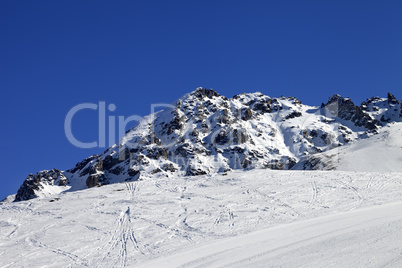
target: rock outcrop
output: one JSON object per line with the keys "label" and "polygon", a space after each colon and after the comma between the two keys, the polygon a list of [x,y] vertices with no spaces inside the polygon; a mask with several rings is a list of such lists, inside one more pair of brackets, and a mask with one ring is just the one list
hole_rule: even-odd
{"label": "rock outcrop", "polygon": [[[40,196],[40,192],[46,192],[46,187],[70,187],[75,190],[119,182],[147,179],[157,176],[194,176],[239,169],[267,168],[280,170],[292,168],[300,159],[341,146],[377,133],[378,129],[392,122],[402,121],[401,103],[390,92],[386,98],[372,97],[357,107],[350,99],[335,95],[330,97],[328,102],[318,107],[305,105],[299,100],[293,97],[272,98],[261,93],[240,94],[228,99],[211,89],[199,88],[178,100],[171,106],[151,116],[145,117],[133,128],[129,130],[119,143],[112,146],[102,154],[89,157],[78,163],[72,169],[62,172],[56,169],[29,175],[17,193],[16,201],[31,199]],[[314,157],[310,157],[312,163],[305,163],[306,167],[315,168]]]}
{"label": "rock outcrop", "polygon": [[28,200],[33,198],[38,197],[38,192],[41,192],[45,187],[52,186],[65,186],[69,183],[67,178],[64,176],[63,172],[57,169],[53,169],[51,170],[47,170],[41,171],[35,174],[30,174],[25,180],[17,192],[15,199],[15,201],[19,201]]}

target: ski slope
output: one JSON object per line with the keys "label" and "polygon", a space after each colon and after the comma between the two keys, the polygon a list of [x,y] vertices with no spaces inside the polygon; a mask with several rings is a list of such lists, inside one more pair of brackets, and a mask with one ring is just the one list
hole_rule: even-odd
{"label": "ski slope", "polygon": [[367,172],[402,172],[402,124],[400,122],[387,125],[380,130],[378,134],[370,137],[366,139],[362,139],[350,144],[339,147],[325,152],[307,156],[294,166],[292,169],[296,170],[305,169],[332,170]]}
{"label": "ski slope", "polygon": [[387,126],[380,130],[380,133],[367,139],[360,140],[350,145],[339,148],[339,157],[338,170],[353,171],[385,172],[394,171],[402,172],[402,123],[395,123]]}
{"label": "ski slope", "polygon": [[352,266],[377,267],[382,266],[397,267],[401,265],[401,230],[402,172],[296,171],[251,170],[190,177],[174,177],[115,184],[78,191],[65,192],[51,196],[20,202],[5,202],[0,205],[0,267],[138,267],[174,267],[182,265],[186,267],[214,267],[237,266],[241,267],[276,266],[288,267],[301,266]]}
{"label": "ski slope", "polygon": [[262,230],[238,237],[225,239],[211,243],[164,258],[149,262],[137,267],[269,267],[400,267],[402,263],[402,202],[377,207],[373,207],[335,215],[321,217]]}

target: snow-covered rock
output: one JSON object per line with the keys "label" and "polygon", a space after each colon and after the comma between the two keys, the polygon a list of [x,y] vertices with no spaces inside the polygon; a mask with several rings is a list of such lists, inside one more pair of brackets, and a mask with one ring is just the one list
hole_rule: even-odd
{"label": "snow-covered rock", "polygon": [[240,94],[228,99],[211,89],[200,88],[178,99],[172,106],[143,118],[136,127],[130,129],[120,141],[101,154],[92,156],[80,162],[73,168],[63,172],[54,169],[51,175],[43,171],[28,177],[16,195],[16,202],[50,194],[58,187],[58,193],[67,189],[73,191],[113,183],[139,180],[154,177],[189,176],[222,173],[236,169],[250,169],[263,168],[281,170],[292,169],[300,160],[313,159],[307,157],[377,134],[381,128],[392,122],[402,122],[401,103],[390,92],[386,99],[375,97],[369,99],[360,106],[356,106],[350,99],[335,95],[329,98],[328,102],[320,107],[304,105],[301,101],[293,97],[272,98],[261,93]]}

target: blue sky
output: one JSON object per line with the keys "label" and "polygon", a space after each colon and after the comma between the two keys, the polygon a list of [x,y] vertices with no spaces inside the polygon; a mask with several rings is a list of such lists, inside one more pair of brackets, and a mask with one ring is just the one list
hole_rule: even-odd
{"label": "blue sky", "polygon": [[[1,137],[2,145],[0,183],[0,199],[15,192],[28,174],[50,168],[68,169],[87,156],[103,152],[106,148],[80,149],[69,143],[64,133],[64,119],[69,110],[75,105],[86,102],[95,103],[102,101],[115,104],[118,109],[106,115],[149,115],[151,103],[169,103],[200,86],[211,88],[228,97],[239,93],[259,91],[271,96],[296,96],[306,104],[319,105],[327,100],[330,95],[338,93],[358,103],[371,96],[384,96],[389,90],[402,99],[402,1],[158,1],[35,1],[1,0],[0,5],[0,55]],[[98,124],[96,111],[86,110],[75,116],[73,123],[73,132],[82,141],[96,140]]]}

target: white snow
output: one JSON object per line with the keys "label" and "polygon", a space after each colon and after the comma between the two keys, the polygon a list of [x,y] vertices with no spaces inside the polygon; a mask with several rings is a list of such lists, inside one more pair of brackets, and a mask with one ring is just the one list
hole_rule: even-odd
{"label": "white snow", "polygon": [[396,267],[401,265],[402,173],[392,172],[377,173],[333,171],[285,171],[253,170],[230,172],[226,175],[219,174],[208,176],[157,178],[150,180],[115,184],[14,203],[1,203],[0,208],[0,267],[120,267],[124,266],[163,267],[184,265],[184,267],[215,267],[234,266],[243,267],[280,266],[284,267],[305,266],[357,266],[372,267],[387,266]]}
{"label": "white snow", "polygon": [[[321,169],[333,169],[347,171],[387,172],[402,172],[402,123],[392,123],[380,129],[379,134],[370,137],[366,139],[359,140],[351,144],[336,148],[323,153],[312,155],[313,158],[320,159],[321,163],[326,166]],[[302,161],[292,168],[296,169],[302,169],[303,161]]]}
{"label": "white snow", "polygon": [[373,208],[364,209],[287,224],[277,226],[233,238],[229,238],[210,243],[163,258],[148,262],[139,267],[270,267],[326,267],[330,266],[343,267],[369,267],[400,266],[402,262],[402,255],[400,251],[402,247],[402,203],[400,202]]}

